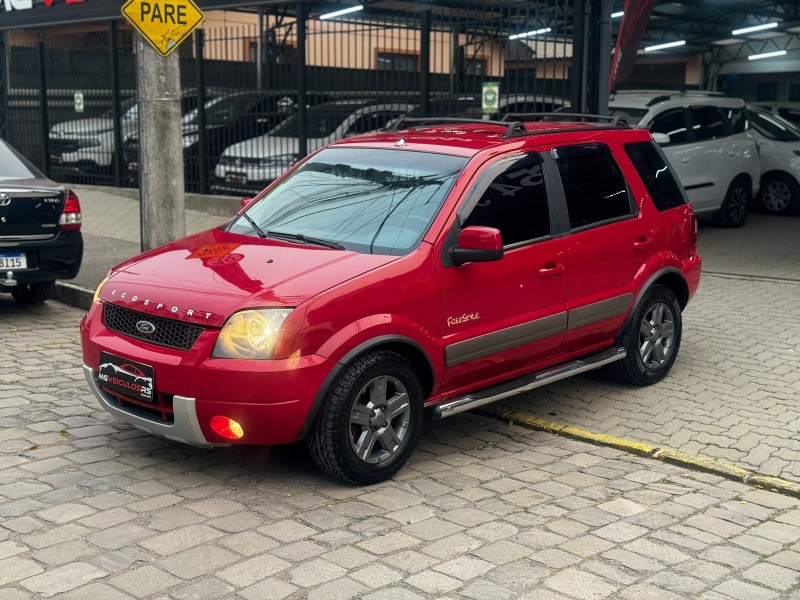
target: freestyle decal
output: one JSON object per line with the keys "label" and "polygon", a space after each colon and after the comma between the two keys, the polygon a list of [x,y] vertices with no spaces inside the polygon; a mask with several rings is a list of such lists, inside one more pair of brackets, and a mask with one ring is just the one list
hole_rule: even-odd
{"label": "freestyle decal", "polygon": [[447,325],[451,327],[451,326],[461,324],[480,319],[480,314],[476,312],[477,313],[465,313],[458,317],[447,317]]}

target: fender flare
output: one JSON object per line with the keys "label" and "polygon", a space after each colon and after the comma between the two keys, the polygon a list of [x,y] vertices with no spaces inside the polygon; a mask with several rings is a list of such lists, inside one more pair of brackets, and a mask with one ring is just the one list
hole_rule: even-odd
{"label": "fender flare", "polygon": [[435,381],[432,362],[428,354],[421,345],[411,338],[400,335],[381,335],[363,342],[352,349],[340,358],[325,378],[319,388],[309,409],[302,427],[296,439],[301,440],[306,437],[312,426],[331,386],[348,364],[358,356],[376,347],[389,343],[396,342],[412,346],[424,356],[430,370],[431,378]]}
{"label": "fender flare", "polygon": [[619,330],[617,335],[619,335],[630,323],[636,308],[643,297],[646,293],[655,283],[660,278],[667,274],[673,274],[677,275],[686,283],[683,273],[677,267],[665,267],[660,269],[651,275],[639,291],[632,302],[631,307],[625,320]]}

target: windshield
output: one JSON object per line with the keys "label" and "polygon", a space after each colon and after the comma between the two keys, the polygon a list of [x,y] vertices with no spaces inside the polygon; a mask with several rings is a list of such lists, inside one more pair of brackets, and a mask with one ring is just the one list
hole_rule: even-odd
{"label": "windshield", "polygon": [[800,140],[800,132],[793,126],[779,117],[766,113],[747,109],[747,114],[752,126],[757,132],[766,137],[778,141],[796,141]]}
{"label": "windshield", "polygon": [[19,155],[9,146],[4,141],[0,139],[0,181],[20,179],[33,179],[44,178],[44,176],[39,172],[26,160]]}
{"label": "windshield", "polygon": [[[138,106],[137,99],[134,97],[126,100],[120,104],[120,113],[124,119],[136,119],[138,116]],[[113,118],[113,108],[102,115],[106,118]]]}
{"label": "windshield", "polygon": [[[321,105],[308,110],[305,117],[306,138],[324,138],[332,135],[348,116],[360,108],[360,105],[329,106]],[[299,137],[299,119],[293,115],[269,133],[272,137]]]}
{"label": "windshield", "polygon": [[[396,150],[345,148],[329,148],[318,153],[249,208],[245,213],[261,230],[319,238],[343,245],[346,249],[363,253],[398,255],[405,254],[417,246],[433,220],[457,177],[467,162],[466,158],[448,155]],[[231,223],[230,231],[248,235],[256,235],[254,228],[243,216]]]}
{"label": "windshield", "polygon": [[[205,104],[206,109],[205,118],[207,126],[218,126],[236,122],[249,111],[258,100],[258,96],[227,96],[210,101]],[[192,110],[183,120],[184,123],[195,123],[197,119],[197,110]]]}
{"label": "windshield", "polygon": [[648,111],[650,109],[644,108],[627,107],[615,106],[609,106],[609,116],[617,116],[625,118],[631,118],[633,123],[637,123]]}

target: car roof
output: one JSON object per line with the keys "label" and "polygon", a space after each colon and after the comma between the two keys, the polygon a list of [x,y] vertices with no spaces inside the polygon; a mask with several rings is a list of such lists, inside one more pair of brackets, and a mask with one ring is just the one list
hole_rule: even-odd
{"label": "car roof", "polygon": [[333,146],[354,146],[384,148],[404,148],[470,157],[484,150],[505,147],[527,150],[536,147],[566,143],[601,142],[619,134],[626,141],[642,141],[651,139],[649,132],[641,128],[580,122],[510,122],[482,121],[477,119],[472,122],[465,122],[428,125],[344,139],[334,143]]}
{"label": "car roof", "polygon": [[669,106],[710,105],[728,108],[740,108],[744,106],[744,101],[740,98],[732,97],[712,92],[656,90],[626,90],[613,94],[609,101],[609,107],[624,107],[648,109],[659,109]]}

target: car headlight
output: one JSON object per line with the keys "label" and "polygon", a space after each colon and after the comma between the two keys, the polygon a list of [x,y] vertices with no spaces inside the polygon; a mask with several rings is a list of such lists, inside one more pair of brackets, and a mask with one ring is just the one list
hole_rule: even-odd
{"label": "car headlight", "polygon": [[214,349],[211,357],[222,358],[255,359],[271,359],[283,322],[291,312],[291,308],[285,309],[265,309],[240,311],[229,318],[221,330]]}
{"label": "car headlight", "polygon": [[98,285],[95,291],[93,298],[93,303],[98,301],[102,289],[109,279],[111,275],[111,271],[109,271],[101,281]]}

